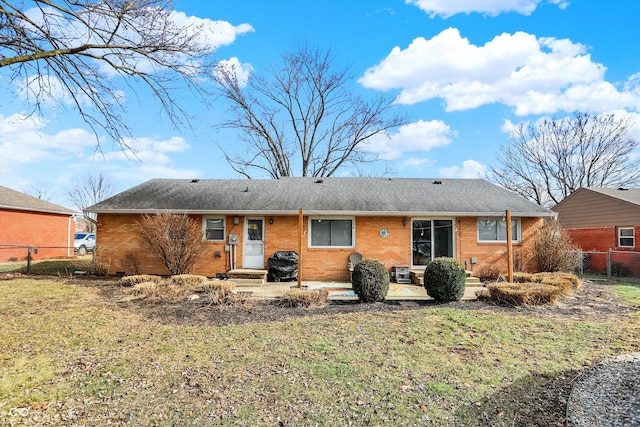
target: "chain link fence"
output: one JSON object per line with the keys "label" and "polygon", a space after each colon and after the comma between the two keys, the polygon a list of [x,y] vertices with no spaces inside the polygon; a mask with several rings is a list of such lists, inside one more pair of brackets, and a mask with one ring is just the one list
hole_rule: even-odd
{"label": "chain link fence", "polygon": [[69,256],[74,256],[74,247],[60,246],[43,246],[21,245],[16,245],[0,244],[0,262],[27,261],[27,272],[30,272],[31,261],[38,259]]}
{"label": "chain link fence", "polygon": [[640,277],[640,252],[620,251],[610,249],[607,251],[576,251],[577,265],[576,269],[581,278],[585,275],[602,275],[608,278],[615,277]]}

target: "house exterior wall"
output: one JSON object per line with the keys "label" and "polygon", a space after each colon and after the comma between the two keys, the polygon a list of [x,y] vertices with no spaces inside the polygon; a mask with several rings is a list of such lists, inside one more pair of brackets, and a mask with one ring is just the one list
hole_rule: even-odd
{"label": "house exterior wall", "polygon": [[581,228],[585,229],[610,226],[634,226],[640,222],[640,206],[612,197],[586,189],[580,189],[552,209],[558,213],[558,220],[564,229],[576,229]]}
{"label": "house exterior wall", "polygon": [[75,224],[72,217],[67,214],[59,214],[30,211],[10,210],[2,209],[0,213],[0,260],[5,261],[14,258],[22,260],[27,258],[27,245],[39,249],[36,255],[32,250],[32,259],[40,259],[73,255],[73,237]]}
{"label": "house exterior wall", "polygon": [[[376,258],[382,261],[388,269],[396,265],[411,266],[411,219],[402,217],[370,216],[355,218],[355,248],[311,248],[309,242],[309,217],[304,215],[302,249],[299,249],[299,220],[297,216],[266,216],[264,221],[265,247],[264,255],[265,269],[268,268],[268,258],[278,251],[293,251],[299,254],[302,280],[349,281],[348,256],[353,252],[359,252],[366,258]],[[138,232],[139,215],[109,214],[99,214],[97,234],[98,261],[107,265],[109,274],[136,274],[127,258],[135,257],[140,268],[139,273],[167,275],[168,271],[161,261],[144,248]],[[485,262],[503,262],[506,270],[506,243],[477,243],[477,217],[456,218],[455,246],[457,259],[467,262],[467,268],[473,268],[470,257],[475,257],[478,265]],[[209,242],[209,251],[197,263],[192,273],[210,276],[229,271],[231,263],[229,253],[225,251],[226,242]],[[244,233],[244,217],[239,217],[239,224],[234,225],[234,216],[226,216],[225,238],[231,232],[239,235],[236,257],[236,268],[242,268]],[[542,224],[542,218],[521,218],[523,243],[514,244],[514,248],[522,247],[532,235],[536,227]],[[201,223],[202,216],[194,215],[193,219]],[[381,230],[387,230],[385,237],[380,234]]]}

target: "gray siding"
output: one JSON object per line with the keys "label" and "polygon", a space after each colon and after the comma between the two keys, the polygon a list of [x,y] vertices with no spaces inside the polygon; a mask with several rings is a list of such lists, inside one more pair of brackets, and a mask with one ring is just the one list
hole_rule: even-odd
{"label": "gray siding", "polygon": [[631,226],[640,224],[640,205],[635,204],[625,200],[585,188],[581,188],[552,209],[558,213],[558,220],[564,228],[580,228],[614,226]]}

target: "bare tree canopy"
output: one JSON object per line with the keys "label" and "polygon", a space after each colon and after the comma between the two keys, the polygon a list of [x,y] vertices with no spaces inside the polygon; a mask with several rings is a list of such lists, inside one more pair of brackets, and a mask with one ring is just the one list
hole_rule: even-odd
{"label": "bare tree canopy", "polygon": [[83,211],[88,207],[106,199],[114,194],[111,182],[100,173],[97,177],[92,175],[88,176],[85,180],[81,180],[75,183],[68,192],[68,196],[77,208],[83,212],[83,216],[87,224],[88,231],[95,232],[96,228],[96,224],[97,214]]}
{"label": "bare tree canopy", "polygon": [[131,135],[125,119],[124,93],[115,82],[116,77],[124,78],[123,88],[132,88],[135,83],[142,83],[150,90],[174,125],[184,124],[186,115],[172,96],[172,87],[179,79],[192,89],[204,71],[205,60],[211,52],[205,28],[198,25],[183,24],[175,16],[170,0],[35,0],[25,3],[16,1],[0,0],[0,71],[8,69],[10,81],[23,88],[32,112],[39,111],[44,103],[71,104],[97,136],[100,129],[120,144],[125,144],[122,138]]}
{"label": "bare tree canopy", "polygon": [[152,254],[160,258],[166,267],[173,275],[186,274],[192,271],[197,261],[208,252],[208,247],[206,242],[203,238],[201,223],[185,214],[179,214],[168,212],[161,212],[154,215],[144,215],[138,222],[140,235],[143,241]]}
{"label": "bare tree canopy", "polygon": [[581,187],[622,187],[639,185],[640,179],[640,169],[637,163],[630,158],[632,153],[640,143],[629,135],[632,124],[630,117],[618,117],[613,114],[603,115],[593,115],[575,112],[574,116],[561,119],[546,119],[534,125],[526,126],[521,123],[512,131],[512,143],[507,146],[502,145],[496,166],[492,166],[492,181],[525,197],[542,206],[552,206],[558,203]]}
{"label": "bare tree canopy", "polygon": [[362,148],[363,143],[374,136],[406,123],[406,117],[399,115],[391,115],[392,102],[385,97],[379,96],[366,100],[353,93],[351,85],[353,78],[348,68],[338,68],[332,52],[304,46],[293,52],[283,55],[282,64],[272,67],[266,76],[250,76],[247,82],[238,66],[219,65],[214,73],[221,96],[230,103],[232,118],[221,125],[239,130],[246,149],[241,155],[234,154],[223,148],[227,161],[235,171],[249,178],[253,173],[266,174],[274,179],[290,176],[331,176],[348,164],[357,165],[375,159]]}

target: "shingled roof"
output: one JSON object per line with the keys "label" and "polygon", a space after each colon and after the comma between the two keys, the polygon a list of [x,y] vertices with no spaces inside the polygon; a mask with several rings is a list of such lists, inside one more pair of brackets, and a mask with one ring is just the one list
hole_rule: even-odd
{"label": "shingled roof", "polygon": [[10,189],[6,187],[0,186],[0,209],[5,209],[31,211],[39,212],[52,213],[71,215],[75,214],[76,212],[59,205]]}
{"label": "shingled roof", "polygon": [[554,213],[515,194],[481,179],[363,178],[344,178],[340,177],[320,178],[299,177],[274,180],[215,180],[153,179],[116,195],[88,208],[88,212],[105,213],[152,213],[164,210],[197,214],[280,215],[297,214],[301,207],[306,214],[393,215],[411,215],[470,216],[499,215],[510,209],[513,215],[534,217],[555,216]]}

